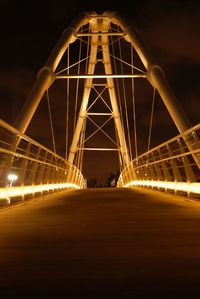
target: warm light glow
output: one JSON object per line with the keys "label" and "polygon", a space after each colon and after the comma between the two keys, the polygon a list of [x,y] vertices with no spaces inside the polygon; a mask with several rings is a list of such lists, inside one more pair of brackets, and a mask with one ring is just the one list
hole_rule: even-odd
{"label": "warm light glow", "polygon": [[8,177],[9,180],[12,181],[17,180],[18,176],[14,174],[9,174]]}
{"label": "warm light glow", "polygon": [[200,194],[200,183],[179,182],[175,182],[157,181],[144,181],[140,180],[142,181],[132,181],[125,185],[124,187],[141,186],[149,187],[147,186],[154,187],[168,189],[176,191],[183,191],[189,193],[193,193]]}
{"label": "warm light glow", "polygon": [[42,185],[30,186],[16,187],[4,188],[0,188],[0,199],[5,199],[13,197],[22,196],[29,194],[32,194],[44,191],[48,191],[56,189],[63,189],[67,188],[76,189],[80,189],[80,187],[78,185],[70,183],[64,183],[62,184],[50,184]]}

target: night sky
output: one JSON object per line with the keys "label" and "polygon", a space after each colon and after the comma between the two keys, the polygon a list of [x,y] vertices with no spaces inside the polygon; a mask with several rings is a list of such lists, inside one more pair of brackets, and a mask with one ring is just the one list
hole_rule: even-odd
{"label": "night sky", "polygon": [[[0,95],[1,107],[0,118],[13,124],[34,82],[38,71],[44,64],[51,50],[59,38],[62,32],[80,12],[92,10],[101,13],[107,10],[121,12],[136,29],[147,47],[163,69],[172,88],[187,114],[192,125],[199,123],[200,99],[200,79],[199,75],[200,69],[200,1],[157,1],[107,1],[98,1],[94,2],[54,0],[40,1],[0,0],[1,53],[0,74]],[[118,165],[114,162],[116,157],[111,159],[110,156],[97,156],[91,154],[84,166],[84,175],[89,178],[96,177],[99,182],[104,183],[110,172],[118,171]],[[152,144],[155,145],[168,139],[178,134],[162,105],[158,104],[153,125],[152,138]],[[50,142],[45,131],[41,129],[46,126],[44,118],[37,114],[26,133],[48,147]],[[145,96],[143,96],[143,106],[138,106],[142,123],[148,123],[146,116],[147,112],[150,108]],[[139,144],[143,146],[144,133],[142,128],[140,132]],[[61,154],[63,153],[63,144],[58,142],[58,148]],[[62,109],[61,103],[56,108]],[[101,161],[105,158],[104,163],[104,168]],[[59,118],[58,114],[55,118]]]}

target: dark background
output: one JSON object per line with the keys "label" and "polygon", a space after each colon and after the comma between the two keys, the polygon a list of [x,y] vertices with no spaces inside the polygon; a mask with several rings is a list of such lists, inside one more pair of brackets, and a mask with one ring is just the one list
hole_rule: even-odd
{"label": "dark background", "polygon": [[[102,1],[97,3],[93,2],[56,0],[46,1],[30,1],[0,0],[1,59],[0,66],[0,95],[1,107],[0,118],[13,124],[35,80],[38,71],[44,64],[51,50],[59,38],[62,32],[81,11],[95,10],[98,14],[108,10],[121,12],[137,30],[142,39],[164,70],[171,86],[193,125],[199,123],[199,114],[200,104],[199,100],[200,90],[199,78],[200,64],[200,6],[199,1],[126,1],[118,2]],[[103,155],[98,157],[91,154],[87,158],[84,168],[84,174],[89,178],[96,177],[99,182],[104,183],[110,172],[117,172],[118,166],[116,156],[112,157]],[[152,138],[154,138],[153,146],[172,137],[178,133],[168,116],[161,109],[157,111],[153,125]],[[51,146],[43,117],[37,116],[26,133],[47,146]],[[146,111],[144,110],[142,123],[146,123]],[[141,133],[139,145],[143,142],[143,133]],[[57,142],[62,154],[62,143],[58,144],[60,137]]]}

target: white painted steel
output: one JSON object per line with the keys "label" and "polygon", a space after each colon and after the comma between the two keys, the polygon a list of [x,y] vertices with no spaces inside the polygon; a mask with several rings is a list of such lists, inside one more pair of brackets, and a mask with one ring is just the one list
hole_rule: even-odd
{"label": "white painted steel", "polygon": [[[84,119],[86,117],[86,113],[90,94],[92,85],[92,78],[86,78],[84,89],[83,96],[80,109],[74,134],[69,153],[68,160],[69,163],[73,163],[75,154],[80,136],[83,125]],[[90,46],[91,46],[90,50],[90,54],[88,66],[88,74],[94,75],[95,67],[97,59],[98,38],[98,35],[94,35],[91,37]],[[96,30],[98,21],[97,19],[91,21],[91,31]]]}
{"label": "white painted steel", "polygon": [[[92,13],[84,13],[77,18],[64,32],[60,39],[52,51],[44,67],[39,71],[38,79],[26,101],[25,105],[20,113],[15,126],[22,132],[24,132],[29,124],[46,89],[51,85],[55,78],[54,72],[58,64],[70,43],[72,43],[77,38],[73,35],[78,31],[80,27],[89,22],[91,23],[97,24],[98,19],[103,19],[104,24],[112,22],[118,25],[128,34],[123,37],[130,42],[135,49],[148,72],[148,80],[157,89],[161,96],[180,133],[182,133],[190,127],[189,123],[168,84],[162,69],[156,64],[154,60],[149,54],[142,42],[132,27],[130,27],[120,15],[115,13],[107,12],[99,16],[94,12]],[[98,38],[98,35],[92,35],[92,39]],[[107,38],[106,34],[104,38]]]}
{"label": "white painted steel", "polygon": [[[44,93],[55,80],[55,71],[63,55],[70,44],[76,40],[76,35],[81,26],[90,23],[93,33],[91,36],[91,53],[88,71],[88,75],[94,76],[94,66],[97,60],[97,48],[99,36],[101,37],[106,75],[112,75],[108,46],[108,37],[107,33],[111,22],[121,27],[122,32],[126,32],[123,38],[131,44],[138,54],[143,64],[147,71],[147,78],[153,87],[157,89],[164,103],[179,131],[182,134],[190,128],[190,124],[184,112],[168,84],[163,71],[157,64],[148,52],[135,30],[130,26],[126,22],[119,14],[111,12],[106,12],[102,15],[98,15],[94,12],[89,13],[83,13],[67,28],[53,49],[44,67],[38,72],[38,78],[19,115],[16,122],[16,127],[21,133],[25,132],[35,112]],[[115,121],[125,164],[127,164],[129,160],[127,149],[122,126],[121,127],[116,101],[116,97],[113,82],[113,78],[107,76],[107,78],[112,106],[115,116]],[[68,160],[72,162],[74,158],[74,152],[75,152],[84,118],[90,92],[91,88],[92,77],[88,77],[86,80],[83,100],[76,128],[75,136],[74,136]],[[187,146],[191,152],[195,149],[189,140],[185,140]],[[200,160],[199,156],[194,156],[194,160],[200,169]],[[100,35],[98,33],[100,30]]]}
{"label": "white painted steel", "polygon": [[56,76],[56,79],[82,79],[91,78],[96,79],[118,78],[145,78],[147,77],[146,74],[117,74],[119,75],[113,74],[99,75],[95,75],[90,74],[86,75],[68,75]]}
{"label": "white painted steel", "polygon": [[[116,125],[116,129],[118,134],[121,151],[123,161],[124,165],[128,165],[129,161],[130,161],[126,144],[125,136],[121,121],[115,90],[113,78],[116,75],[112,75],[112,70],[109,52],[109,43],[108,36],[100,33],[109,30],[110,24],[109,19],[104,19],[101,21],[95,18],[95,19],[90,20],[90,27],[92,32],[98,32],[99,34],[91,35],[91,46],[89,64],[88,71],[88,75],[82,77],[86,78],[83,97],[78,119],[71,146],[68,161],[69,163],[73,163],[76,150],[77,150],[78,143],[83,124],[84,118],[88,115],[86,114],[91,87],[93,83],[90,78],[106,78],[107,82],[107,87],[109,91],[111,105],[112,107],[112,114]],[[94,75],[95,66],[98,62],[97,57],[97,48],[98,46],[102,47],[102,52],[103,58],[102,62],[104,66],[105,71],[105,75]],[[78,77],[81,78],[81,76]]]}

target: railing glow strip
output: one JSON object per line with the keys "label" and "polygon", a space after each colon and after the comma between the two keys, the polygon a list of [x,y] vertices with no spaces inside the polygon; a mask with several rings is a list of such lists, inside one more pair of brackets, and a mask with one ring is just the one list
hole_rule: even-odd
{"label": "railing glow strip", "polygon": [[135,186],[142,186],[149,187],[147,186],[154,187],[163,188],[172,190],[177,191],[184,191],[184,192],[200,194],[200,183],[179,182],[160,181],[145,181],[142,180],[138,181],[132,181],[127,184],[124,186],[125,188]]}
{"label": "railing glow strip", "polygon": [[30,186],[18,187],[14,187],[0,188],[0,199],[5,199],[13,197],[22,196],[30,194],[33,194],[38,192],[54,190],[54,189],[61,188],[61,189],[66,188],[80,189],[80,187],[78,185],[70,183],[62,183],[60,184],[50,184],[40,185]]}

